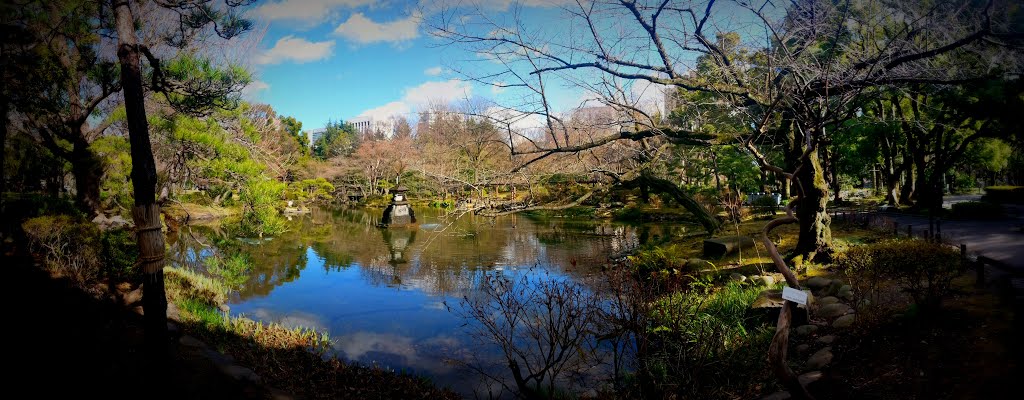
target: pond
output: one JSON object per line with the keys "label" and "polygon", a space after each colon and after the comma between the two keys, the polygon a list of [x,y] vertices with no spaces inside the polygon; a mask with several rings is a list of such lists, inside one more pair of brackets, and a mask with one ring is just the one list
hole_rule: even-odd
{"label": "pond", "polygon": [[630,225],[597,220],[542,219],[516,215],[493,217],[453,214],[433,209],[416,209],[419,225],[408,228],[379,229],[381,211],[356,209],[338,210],[318,209],[291,221],[289,231],[271,239],[257,240],[224,238],[225,233],[214,227],[193,226],[171,239],[171,255],[176,264],[197,264],[212,252],[210,245],[228,240],[248,253],[254,265],[250,277],[230,299],[231,314],[242,314],[254,319],[328,331],[333,339],[335,353],[346,359],[424,375],[440,386],[447,386],[468,397],[485,387],[482,377],[463,366],[463,362],[490,358],[500,366],[498,349],[481,348],[465,327],[467,321],[449,309],[477,290],[485,273],[516,275],[542,273],[561,278],[581,280],[609,263],[610,257],[621,255],[645,242],[695,229],[684,225]]}

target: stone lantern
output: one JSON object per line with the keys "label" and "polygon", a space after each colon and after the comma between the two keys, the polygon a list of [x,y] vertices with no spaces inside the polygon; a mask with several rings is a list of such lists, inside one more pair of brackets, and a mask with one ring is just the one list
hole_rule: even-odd
{"label": "stone lantern", "polygon": [[384,211],[381,223],[385,226],[405,226],[416,222],[414,212],[407,200],[405,193],[407,190],[404,186],[400,186],[389,191],[393,194],[392,201]]}

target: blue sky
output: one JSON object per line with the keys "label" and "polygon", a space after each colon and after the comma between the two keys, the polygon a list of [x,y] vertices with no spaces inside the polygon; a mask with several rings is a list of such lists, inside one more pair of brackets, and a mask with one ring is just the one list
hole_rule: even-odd
{"label": "blue sky", "polygon": [[[330,120],[349,120],[365,113],[380,117],[392,114],[404,114],[409,117],[429,101],[457,101],[466,97],[496,97],[502,90],[461,80],[449,68],[473,54],[453,47],[439,47],[422,22],[424,18],[416,2],[357,0],[271,0],[259,4],[247,14],[263,28],[254,33],[263,36],[251,61],[257,80],[247,89],[246,98],[272,105],[280,114],[294,116],[303,122],[304,129],[322,127]],[[544,6],[545,0],[521,1],[531,15],[556,14],[558,9]],[[497,12],[508,9],[509,0],[483,1],[484,6]],[[557,95],[569,99],[575,94],[566,92]]]}

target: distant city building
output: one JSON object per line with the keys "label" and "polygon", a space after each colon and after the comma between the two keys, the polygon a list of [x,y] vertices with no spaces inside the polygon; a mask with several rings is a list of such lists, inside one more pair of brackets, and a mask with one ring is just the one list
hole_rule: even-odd
{"label": "distant city building", "polygon": [[393,137],[395,135],[397,128],[397,123],[396,118],[392,117],[384,119],[376,119],[370,116],[363,116],[361,117],[356,117],[349,121],[353,126],[356,131],[363,135],[379,134],[387,138]]}
{"label": "distant city building", "polygon": [[315,142],[326,132],[326,128],[318,128],[303,132],[309,138],[308,145],[311,149],[313,147]]}

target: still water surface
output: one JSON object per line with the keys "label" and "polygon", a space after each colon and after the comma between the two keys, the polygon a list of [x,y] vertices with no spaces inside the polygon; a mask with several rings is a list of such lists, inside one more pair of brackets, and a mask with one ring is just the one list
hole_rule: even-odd
{"label": "still water surface", "polygon": [[[688,227],[680,225],[634,226],[597,220],[533,219],[518,214],[493,218],[468,215],[454,216],[432,209],[416,210],[420,225],[410,228],[378,229],[381,210],[323,210],[293,219],[289,231],[269,240],[234,240],[253,259],[253,273],[230,301],[231,312],[270,322],[329,331],[337,354],[345,359],[418,373],[468,396],[484,388],[482,378],[460,365],[464,361],[489,359],[500,366],[500,353],[481,345],[468,334],[464,320],[445,305],[456,306],[462,298],[476,290],[485,273],[513,275],[546,273],[555,278],[583,279],[608,262],[610,256],[619,255],[648,240],[684,232]],[[210,245],[222,233],[213,228],[192,227],[192,234],[183,233],[172,241],[172,255],[178,264],[201,264],[201,259],[211,253]]]}

